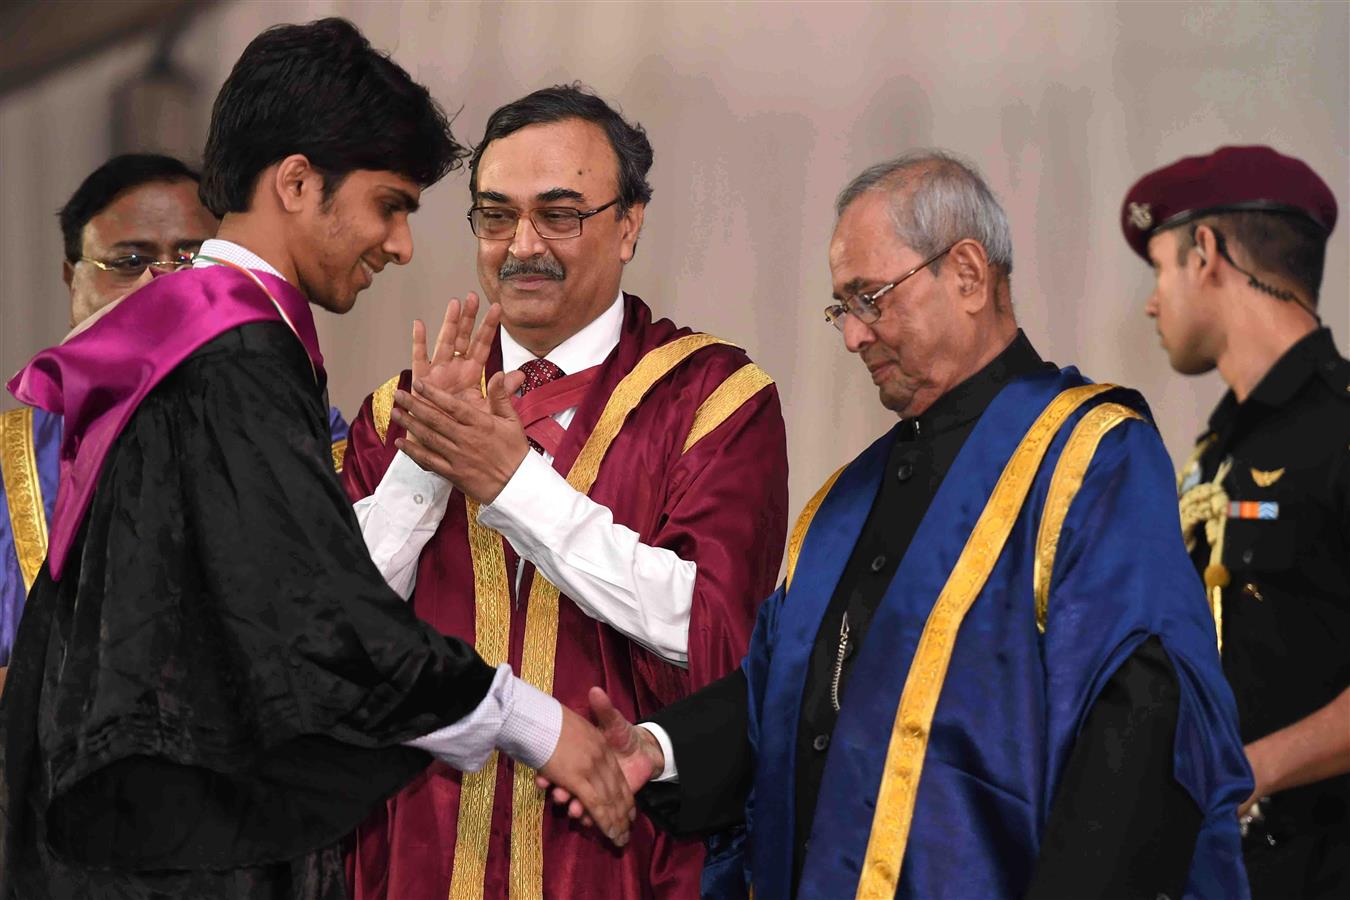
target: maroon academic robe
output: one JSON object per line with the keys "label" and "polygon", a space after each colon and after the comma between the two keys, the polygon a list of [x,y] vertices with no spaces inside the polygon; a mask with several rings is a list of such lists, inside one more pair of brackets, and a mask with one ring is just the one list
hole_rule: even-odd
{"label": "maroon academic robe", "polygon": [[[517,557],[497,533],[470,522],[467,498],[455,491],[438,530],[421,554],[412,602],[417,614],[444,633],[474,641],[491,663],[493,640],[516,672],[548,689],[563,703],[585,715],[589,687],[601,685],[626,717],[636,721],[734,669],[746,651],[757,608],[777,579],[786,530],[787,472],[784,423],[775,386],[739,348],[716,342],[697,349],[654,384],[624,421],[603,457],[588,494],[649,545],[668,549],[698,565],[689,629],[688,670],[672,665],[588,614],[564,595],[550,606],[546,582],[527,566],[518,594],[513,583]],[[351,867],[357,899],[460,897],[697,897],[703,855],[701,841],[673,839],[640,816],[626,850],[617,850],[595,830],[582,828],[549,804],[512,760],[494,756],[482,774],[464,776],[436,762],[360,827]],[[699,338],[665,320],[652,322],[649,308],[627,294],[622,335],[581,402],[552,465],[566,476],[583,451],[615,394],[630,395],[636,376],[623,380],[651,350],[656,358]],[[394,442],[404,431],[387,420],[393,381],[367,398],[351,430],[343,477],[353,501],[372,494],[396,453]],[[499,341],[488,360],[489,376],[502,368]],[[406,391],[411,376],[406,370],[396,382]]]}

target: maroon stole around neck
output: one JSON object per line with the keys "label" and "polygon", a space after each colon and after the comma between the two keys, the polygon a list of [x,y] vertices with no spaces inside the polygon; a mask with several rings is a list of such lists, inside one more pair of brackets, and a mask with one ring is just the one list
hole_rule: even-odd
{"label": "maroon stole around neck", "polygon": [[528,437],[538,443],[549,456],[555,458],[567,431],[551,417],[563,411],[580,405],[588,389],[600,374],[601,365],[596,365],[577,373],[564,376],[537,388],[523,396],[513,396],[511,400]]}

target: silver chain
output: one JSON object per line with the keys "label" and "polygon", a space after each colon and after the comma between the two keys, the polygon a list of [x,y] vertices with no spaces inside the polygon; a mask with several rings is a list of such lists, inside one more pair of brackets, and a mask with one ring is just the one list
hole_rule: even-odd
{"label": "silver chain", "polygon": [[847,611],[845,611],[841,625],[839,642],[831,686],[831,700],[833,708],[836,713],[840,712],[839,689],[843,664],[849,641],[849,627]]}

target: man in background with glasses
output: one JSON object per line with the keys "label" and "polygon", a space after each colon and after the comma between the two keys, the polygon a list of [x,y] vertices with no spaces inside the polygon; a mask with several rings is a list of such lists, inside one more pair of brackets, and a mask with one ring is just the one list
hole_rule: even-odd
{"label": "man in background with glasses", "polygon": [[[527,679],[572,708],[584,708],[589,687],[602,684],[628,716],[643,716],[734,669],[745,652],[757,604],[777,579],[786,525],[785,430],[774,384],[740,349],[657,318],[638,297],[619,288],[624,268],[635,253],[651,190],[646,178],[653,152],[644,132],[577,85],[537,91],[494,112],[473,157],[468,226],[477,240],[479,279],[491,308],[471,341],[477,297],[450,306],[437,351],[428,364],[424,336],[415,339],[412,368],[373,393],[354,422],[345,478],[375,562],[420,615],[443,632],[471,640],[488,660],[509,662]],[[704,857],[703,842],[658,833],[645,818],[635,823],[630,844],[618,858],[590,832],[548,809],[531,770],[503,758],[470,776],[437,766],[395,798],[360,831],[356,855],[357,897],[522,896],[635,898],[697,896]]]}
{"label": "man in background with glasses", "polygon": [[[1350,896],[1350,574],[1350,365],[1316,314],[1327,244],[1337,218],[1337,201],[1327,184],[1307,164],[1263,146],[1242,146],[1179,160],[1140,178],[1122,202],[1122,227],[1129,246],[1153,267],[1156,283],[1146,305],[1173,369],[1188,376],[1217,370],[1230,390],[1217,406],[1179,478],[1182,526],[1220,628],[1223,668],[1236,697],[1241,733],[1257,785],[1242,805],[1243,848],[1253,896],[1258,898]],[[1345,287],[1332,292],[1344,307]]]}
{"label": "man in background with glasses", "polygon": [[[107,161],[87,177],[58,213],[65,252],[62,274],[71,296],[70,326],[76,329],[100,311],[161,275],[188,266],[201,245],[215,234],[220,222],[202,203],[198,195],[199,174],[177,159],[157,154],[124,154]],[[0,686],[3,680],[24,599],[46,554],[48,525],[56,498],[63,419],[34,406],[0,414],[0,446],[11,449],[0,458],[0,503],[0,563]],[[340,471],[348,427],[337,407],[329,408],[334,464]]]}
{"label": "man in background with glasses", "polygon": [[749,822],[749,876],[759,897],[1242,897],[1245,893],[1234,810],[1250,787],[1207,607],[1179,537],[1167,455],[1141,396],[1043,361],[1017,325],[1011,296],[1012,245],[1004,211],[974,169],[942,152],[922,151],[867,169],[841,192],[829,258],[835,300],[824,312],[900,422],[826,482],[792,530],[785,583],[762,607],[743,668],[635,728],[597,691],[592,707],[635,788],[655,778],[639,799],[667,826],[683,833]]}

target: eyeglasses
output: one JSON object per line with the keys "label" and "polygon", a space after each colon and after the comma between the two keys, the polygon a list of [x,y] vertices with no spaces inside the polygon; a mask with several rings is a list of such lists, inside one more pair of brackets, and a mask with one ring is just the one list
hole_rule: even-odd
{"label": "eyeglasses", "polygon": [[[583,221],[617,204],[621,198],[617,198],[593,210],[583,211],[568,207],[542,207],[530,210],[528,216],[535,230],[542,239],[553,240],[572,238],[581,235]],[[502,207],[474,206],[466,214],[475,237],[488,240],[507,240],[514,237],[521,214],[513,209]]]}
{"label": "eyeglasses", "polygon": [[194,251],[179,254],[175,259],[159,260],[138,254],[131,254],[106,261],[84,256],[79,257],[79,261],[90,263],[105,272],[112,273],[118,279],[131,281],[140,277],[148,267],[159,271],[172,272],[191,265],[196,254]]}
{"label": "eyeglasses", "polygon": [[908,271],[895,280],[869,293],[858,294],[845,299],[844,303],[832,304],[824,309],[826,321],[842,332],[844,328],[844,316],[849,313],[864,324],[870,325],[876,323],[882,314],[876,302],[883,296],[946,254],[955,246],[955,242]]}

